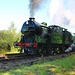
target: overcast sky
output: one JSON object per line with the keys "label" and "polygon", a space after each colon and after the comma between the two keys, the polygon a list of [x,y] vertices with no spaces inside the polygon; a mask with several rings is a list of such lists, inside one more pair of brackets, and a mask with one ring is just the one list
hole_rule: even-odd
{"label": "overcast sky", "polygon": [[[64,27],[68,29],[70,31],[74,33],[75,33],[75,0],[43,0],[43,3],[40,4],[40,8],[36,11],[34,16],[36,21],[40,23],[43,22],[49,23],[47,24],[49,25],[54,25],[52,24],[58,25],[62,27]],[[8,28],[11,24],[11,22],[14,22],[15,26],[15,27],[17,30],[17,31],[21,30],[21,28],[24,22],[29,19],[30,15],[29,2],[30,4],[29,0],[0,0],[0,30],[8,29]]]}

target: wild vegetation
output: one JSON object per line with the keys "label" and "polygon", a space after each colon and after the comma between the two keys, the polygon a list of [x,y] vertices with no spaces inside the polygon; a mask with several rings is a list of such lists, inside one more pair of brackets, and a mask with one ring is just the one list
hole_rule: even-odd
{"label": "wild vegetation", "polygon": [[9,52],[16,52],[18,50],[13,47],[13,43],[16,41],[19,42],[20,40],[21,32],[17,33],[16,32],[16,27],[15,29],[14,24],[10,24],[12,25],[7,29],[9,30],[0,30],[0,53]]}
{"label": "wild vegetation", "polygon": [[[50,60],[47,62],[42,61],[44,62],[36,62],[38,63],[31,66],[26,66],[22,65],[16,69],[11,69],[10,71],[6,72],[4,72],[2,73],[3,70],[0,71],[0,75],[75,75],[75,55],[71,55],[71,56],[64,58],[55,60]],[[49,58],[51,59],[51,57]],[[16,65],[15,67],[17,67]],[[53,59],[53,58],[52,57],[52,59]]]}
{"label": "wild vegetation", "polygon": [[72,38],[74,41],[73,41],[75,44],[75,37],[75,33],[73,33],[73,38]]}

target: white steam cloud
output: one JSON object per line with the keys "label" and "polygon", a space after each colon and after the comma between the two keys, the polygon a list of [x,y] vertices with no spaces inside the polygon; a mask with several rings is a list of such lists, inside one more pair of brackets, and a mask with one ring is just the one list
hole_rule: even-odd
{"label": "white steam cloud", "polygon": [[[63,26],[67,25],[71,26],[75,26],[75,3],[74,5],[75,1],[75,0],[51,0],[50,7],[50,22],[51,24],[55,24]],[[65,5],[65,1],[66,3],[68,5]]]}

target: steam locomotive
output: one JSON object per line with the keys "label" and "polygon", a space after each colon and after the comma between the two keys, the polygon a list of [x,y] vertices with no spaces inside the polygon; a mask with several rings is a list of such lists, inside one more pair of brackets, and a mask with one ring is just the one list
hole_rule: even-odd
{"label": "steam locomotive", "polygon": [[38,22],[35,21],[35,18],[29,18],[29,20],[24,23],[21,29],[21,33],[22,33],[21,39],[19,43],[15,42],[14,43],[15,48],[17,46],[21,47],[20,53],[21,51],[21,54],[23,50],[25,52],[23,53],[30,54],[46,54],[61,53],[65,51],[63,50],[65,50],[69,47],[71,46],[72,42],[72,36],[70,32],[68,31],[66,31],[68,30],[59,26],[55,25],[46,26],[38,23]]}

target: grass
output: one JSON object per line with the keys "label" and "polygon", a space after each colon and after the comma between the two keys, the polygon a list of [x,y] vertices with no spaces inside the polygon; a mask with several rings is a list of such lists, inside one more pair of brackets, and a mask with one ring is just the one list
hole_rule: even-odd
{"label": "grass", "polygon": [[0,50],[0,54],[7,54],[16,53],[20,53],[19,49],[21,48],[16,48],[12,47],[10,51],[9,50],[5,51],[4,50]]}
{"label": "grass", "polygon": [[29,66],[24,66],[22,65],[21,67],[17,67],[19,68],[14,70],[12,69],[9,71],[2,73],[0,70],[0,75],[75,75],[75,55],[71,55],[71,56],[64,58],[55,60],[42,63],[38,64],[38,63],[28,67]]}

